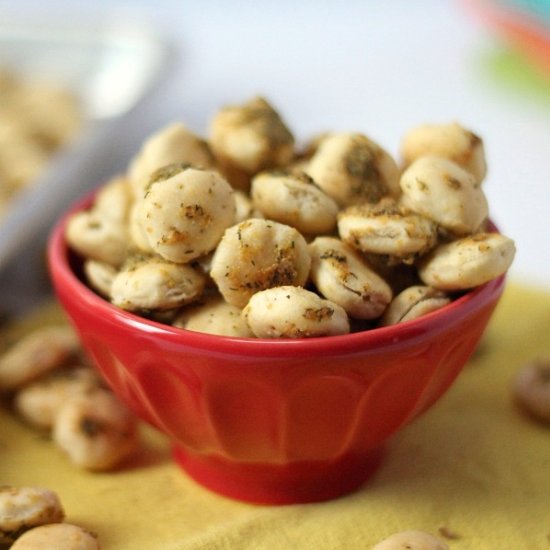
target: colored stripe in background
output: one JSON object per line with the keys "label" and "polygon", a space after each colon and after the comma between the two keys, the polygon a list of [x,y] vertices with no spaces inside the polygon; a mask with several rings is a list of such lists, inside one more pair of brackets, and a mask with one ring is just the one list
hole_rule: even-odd
{"label": "colored stripe in background", "polygon": [[526,58],[526,62],[532,65],[535,70],[539,70],[550,79],[550,0],[521,0],[501,2],[484,0],[464,0],[464,5],[477,16],[491,29],[507,43],[510,48]]}
{"label": "colored stripe in background", "polygon": [[550,25],[550,0],[505,0],[501,3],[513,9],[517,8],[520,11],[526,14],[530,14],[536,18],[540,19],[545,24]]}
{"label": "colored stripe in background", "polygon": [[550,109],[550,78],[537,69],[531,64],[527,62],[525,57],[509,48],[503,47],[496,47],[490,50],[482,52],[479,60],[483,79],[501,92],[506,91],[522,99],[531,101]]}

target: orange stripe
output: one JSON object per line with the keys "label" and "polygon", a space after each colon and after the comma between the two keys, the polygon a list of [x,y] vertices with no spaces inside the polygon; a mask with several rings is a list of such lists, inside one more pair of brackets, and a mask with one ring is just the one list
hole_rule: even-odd
{"label": "orange stripe", "polygon": [[489,2],[477,0],[464,0],[464,5],[482,19],[486,23],[497,30],[510,43],[519,51],[546,72],[550,75],[550,29],[547,29],[535,20],[528,16],[519,14],[510,9],[498,8]]}

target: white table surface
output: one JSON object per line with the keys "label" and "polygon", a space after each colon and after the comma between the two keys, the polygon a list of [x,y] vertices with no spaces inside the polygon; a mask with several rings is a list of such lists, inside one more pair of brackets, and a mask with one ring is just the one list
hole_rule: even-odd
{"label": "white table surface", "polygon": [[116,164],[123,167],[146,134],[173,120],[182,120],[199,133],[206,133],[210,116],[223,104],[243,101],[256,94],[263,94],[277,107],[300,141],[324,129],[363,131],[397,156],[401,135],[416,124],[457,120],[479,133],[485,141],[490,172],[484,185],[492,216],[504,233],[515,239],[518,252],[509,276],[513,279],[544,286],[550,285],[550,247],[548,243],[550,210],[550,99],[533,99],[488,76],[487,61],[496,49],[496,39],[457,2],[448,0],[320,1],[293,2],[289,0],[233,2],[218,0],[112,2],[0,0],[0,16],[3,21],[66,24],[72,21],[91,26],[121,19],[131,25],[146,25],[170,42],[176,54],[168,78],[138,110],[127,128],[128,141],[116,151]]}

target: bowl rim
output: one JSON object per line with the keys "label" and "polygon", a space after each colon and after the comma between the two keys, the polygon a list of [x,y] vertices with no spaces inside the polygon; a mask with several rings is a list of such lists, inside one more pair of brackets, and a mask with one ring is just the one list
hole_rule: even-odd
{"label": "bowl rim", "polygon": [[[427,334],[436,335],[448,329],[450,325],[458,325],[467,317],[498,298],[504,289],[506,273],[463,294],[444,307],[416,319],[388,326],[369,329],[348,334],[297,339],[285,338],[248,338],[217,335],[188,330],[154,321],[117,307],[95,292],[76,276],[69,262],[70,249],[63,237],[70,215],[89,207],[97,190],[76,201],[52,228],[48,239],[47,252],[48,269],[55,290],[59,297],[63,285],[72,297],[77,296],[92,315],[133,327],[143,332],[162,336],[164,341],[221,354],[241,354],[248,357],[257,356],[281,357],[296,356],[307,357],[340,354],[349,355],[371,349],[379,350],[390,346],[395,349]],[[492,224],[493,229],[499,230]]]}

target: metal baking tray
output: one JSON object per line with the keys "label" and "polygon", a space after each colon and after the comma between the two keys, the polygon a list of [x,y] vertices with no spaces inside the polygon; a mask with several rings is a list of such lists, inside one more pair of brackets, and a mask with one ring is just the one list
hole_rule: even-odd
{"label": "metal baking tray", "polygon": [[174,53],[169,44],[147,29],[114,24],[98,28],[9,28],[0,26],[0,66],[10,69],[23,77],[52,80],[77,96],[83,112],[84,121],[80,135],[57,155],[33,185],[18,194],[0,221],[0,317],[9,317],[29,307],[49,286],[45,265],[45,247],[48,234],[55,221],[75,199],[114,173],[128,154],[123,145],[122,129],[128,118],[136,116],[136,109],[167,75]]}

